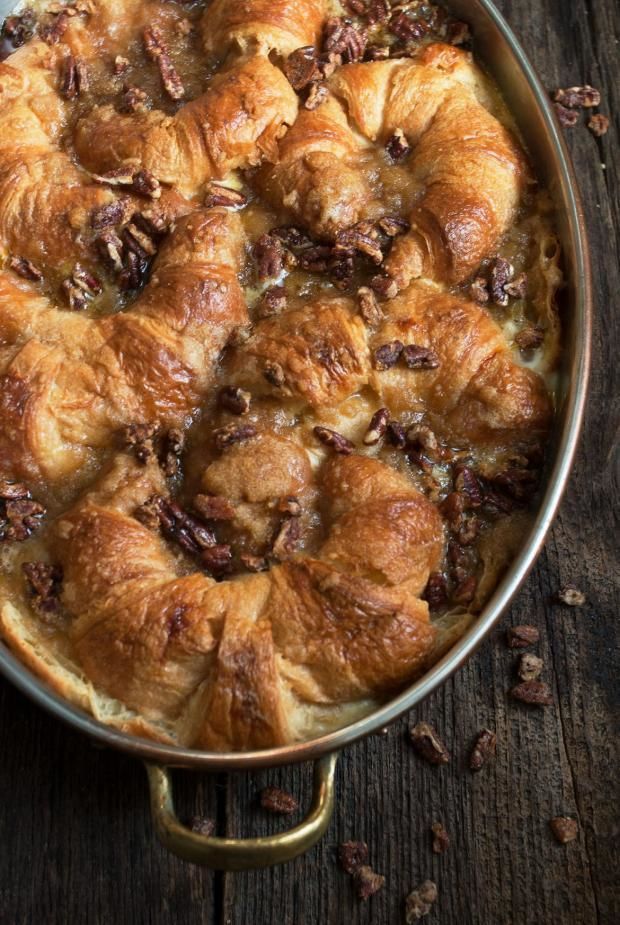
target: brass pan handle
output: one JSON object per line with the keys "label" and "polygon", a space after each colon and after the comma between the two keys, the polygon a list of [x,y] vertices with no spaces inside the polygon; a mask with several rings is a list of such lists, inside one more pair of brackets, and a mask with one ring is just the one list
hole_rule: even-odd
{"label": "brass pan handle", "polygon": [[218,870],[236,871],[260,868],[285,862],[307,851],[323,836],[334,809],[334,778],[337,755],[331,754],[316,761],[314,767],[313,791],[312,802],[308,814],[300,824],[285,832],[265,837],[242,839],[200,835],[180,823],[174,811],[171,778],[167,767],[152,763],[146,763],[150,792],[151,812],[157,836],[163,845],[172,853],[186,860]]}

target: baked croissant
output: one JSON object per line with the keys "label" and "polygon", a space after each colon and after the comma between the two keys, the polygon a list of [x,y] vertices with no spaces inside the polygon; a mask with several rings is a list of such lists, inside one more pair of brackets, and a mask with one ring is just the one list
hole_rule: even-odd
{"label": "baked croissant", "polygon": [[411,487],[407,479],[373,459],[331,459],[320,474],[329,533],[316,558],[294,559],[265,573],[216,584],[202,573],[180,576],[173,557],[159,537],[132,517],[132,512],[152,495],[166,493],[162,477],[155,463],[142,467],[121,456],[101,484],[57,523],[59,554],[65,570],[64,601],[73,618],[70,634],[80,665],[94,684],[150,720],[176,729],[187,744],[221,750],[260,748],[280,744],[307,735],[322,706],[372,698],[403,684],[423,667],[435,635],[426,604],[417,597],[442,553],[442,524],[436,509]]}
{"label": "baked croissant", "polygon": [[[482,307],[418,282],[386,304],[387,318],[377,331],[371,334],[358,316],[354,300],[344,297],[315,297],[312,313],[300,307],[257,323],[249,340],[233,351],[230,363],[231,381],[260,395],[289,401],[301,408],[332,408],[369,385],[395,417],[408,412],[429,414],[434,428],[439,434],[454,435],[471,447],[490,440],[519,442],[522,438],[544,432],[550,421],[551,406],[543,379],[534,371],[520,366],[514,359],[500,327]],[[436,354],[437,368],[408,368],[403,362],[384,369],[373,368],[373,355],[380,346],[394,342],[425,348]]]}
{"label": "baked croissant", "polygon": [[[419,276],[454,284],[466,278],[495,247],[515,215],[526,175],[523,155],[509,132],[486,108],[491,105],[480,74],[466,53],[445,45],[437,44],[426,47],[417,58],[351,64],[337,70],[329,81],[330,90],[346,107],[351,125],[346,125],[336,104],[331,99],[324,117],[321,108],[300,117],[299,126],[281,142],[279,162],[260,176],[264,190],[319,236],[331,236],[339,229],[374,215],[368,204],[375,196],[363,169],[363,144],[351,129],[384,146],[397,132],[412,149],[408,162],[412,185],[421,192],[410,217],[411,231],[396,241],[385,267],[400,289]],[[333,157],[344,160],[343,185],[334,182]]]}
{"label": "baked croissant", "polygon": [[240,3],[232,3],[227,0],[212,0],[202,17],[202,27],[204,47],[208,54],[224,58],[231,49],[247,53],[269,54],[273,50],[286,56],[298,48],[317,44],[327,14],[328,0],[297,0],[293,3],[288,0],[246,0]]}
{"label": "baked croissant", "polygon": [[0,338],[3,372],[0,391],[0,471],[3,477],[58,480],[86,463],[91,448],[108,444],[113,430],[136,421],[171,426],[180,424],[194,410],[208,390],[216,361],[233,328],[247,321],[247,308],[237,276],[241,265],[245,240],[239,216],[222,209],[212,209],[183,218],[156,258],[150,283],[127,311],[96,319],[57,309],[8,274],[0,275]]}
{"label": "baked croissant", "polygon": [[97,174],[123,166],[138,165],[148,170],[161,182],[175,186],[186,195],[194,195],[209,178],[221,178],[234,169],[258,164],[262,159],[275,157],[279,137],[295,119],[297,112],[297,97],[282,72],[265,57],[259,55],[237,62],[224,72],[215,76],[204,94],[183,106],[174,117],[157,110],[134,114],[121,114],[109,105],[94,108],[77,124],[74,141],[76,150],[82,164]]}

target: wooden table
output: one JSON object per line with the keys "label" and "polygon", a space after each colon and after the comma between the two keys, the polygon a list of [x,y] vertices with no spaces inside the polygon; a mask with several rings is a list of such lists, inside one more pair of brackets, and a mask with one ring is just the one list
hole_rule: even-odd
{"label": "wooden table", "polygon": [[[403,922],[403,897],[426,877],[437,882],[440,897],[428,921],[451,925],[610,925],[620,921],[617,758],[612,715],[618,716],[618,682],[612,659],[618,640],[617,547],[620,459],[617,445],[620,329],[615,308],[620,290],[618,231],[620,193],[618,174],[618,122],[598,141],[581,125],[567,131],[588,216],[597,308],[591,393],[584,437],[569,489],[542,556],[514,605],[475,657],[437,694],[383,737],[374,737],[349,749],[339,760],[336,813],[324,841],[305,857],[279,869],[238,875],[215,874],[173,859],[156,843],[150,825],[145,774],[140,763],[101,749],[42,713],[7,684],[0,682],[0,846],[0,922],[4,925],[77,925],[143,923],[259,925],[344,925]],[[620,110],[620,6],[613,0],[498,0],[549,88],[589,82],[603,91],[602,110],[615,118]],[[309,766],[282,771],[214,777],[178,774],[175,781],[180,814],[202,813],[216,817],[220,831],[239,835],[275,831],[281,824],[256,808],[256,792],[270,782],[308,800],[311,776]],[[555,707],[535,712],[510,703],[505,695],[513,679],[515,655],[504,646],[505,627],[526,621],[542,631],[539,649],[554,696]],[[388,878],[385,889],[363,904],[335,860],[337,843],[352,838],[367,840],[373,865]],[[450,746],[454,758],[448,767],[432,768],[417,760],[405,736],[408,725],[421,717],[435,723]],[[497,761],[473,776],[463,763],[473,736],[483,725],[497,730]],[[579,840],[562,848],[550,836],[548,820],[561,813],[578,818]],[[552,603],[553,593],[563,584],[574,583],[587,593],[587,605],[576,610]],[[450,849],[441,857],[430,852],[429,826],[440,819],[453,837]]]}

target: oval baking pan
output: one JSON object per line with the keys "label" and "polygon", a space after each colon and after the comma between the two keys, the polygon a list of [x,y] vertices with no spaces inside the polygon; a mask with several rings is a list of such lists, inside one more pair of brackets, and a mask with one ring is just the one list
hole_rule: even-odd
{"label": "oval baking pan", "polygon": [[[445,4],[456,17],[468,23],[474,36],[474,53],[496,81],[516,121],[539,176],[549,189],[556,209],[556,226],[561,240],[566,287],[562,295],[563,357],[558,383],[558,405],[545,493],[526,541],[485,608],[451,650],[423,676],[395,698],[356,723],[307,742],[256,752],[234,753],[211,753],[154,743],[112,730],[60,698],[14,657],[5,645],[0,645],[0,672],[44,709],[103,744],[143,759],[147,765],[154,825],[159,839],[173,852],[189,860],[219,869],[235,870],[266,866],[290,859],[312,846],[325,831],[333,808],[336,753],[345,746],[388,725],[430,694],[473,654],[514,597],[540,551],[568,479],[577,444],[586,396],[590,357],[591,301],[590,270],[582,207],[567,150],[544,88],[508,25],[489,0],[452,0]],[[198,835],[181,825],[174,814],[168,766],[208,771],[236,770],[288,764],[307,760],[315,760],[314,791],[310,811],[302,823],[288,832],[264,838],[238,840]],[[0,0],[0,20],[9,13],[14,3]]]}

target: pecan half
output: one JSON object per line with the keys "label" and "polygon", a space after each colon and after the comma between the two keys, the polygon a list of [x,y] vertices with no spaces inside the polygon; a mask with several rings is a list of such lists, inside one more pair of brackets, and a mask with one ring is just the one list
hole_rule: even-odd
{"label": "pecan half", "polygon": [[553,100],[570,109],[589,108],[600,105],[601,97],[600,92],[595,88],[589,85],[585,85],[567,88],[560,88],[555,91],[553,95]]}
{"label": "pecan half", "polygon": [[407,367],[411,369],[433,369],[438,368],[440,364],[438,356],[432,349],[416,345],[411,344],[403,346],[402,355],[403,359]]}
{"label": "pecan half", "polygon": [[182,99],[185,94],[183,83],[170,57],[161,29],[155,25],[145,28],[143,35],[145,48],[148,56],[158,65],[164,87],[169,96],[174,100]]}
{"label": "pecan half", "polygon": [[251,393],[233,385],[221,388],[218,394],[218,405],[222,408],[236,415],[242,415],[248,413],[251,403]]}
{"label": "pecan half", "polygon": [[92,228],[98,230],[121,223],[124,219],[127,206],[127,200],[120,199],[116,199],[96,209],[91,213],[90,222]]}
{"label": "pecan half", "polygon": [[331,448],[337,453],[343,455],[349,455],[355,450],[355,444],[344,436],[335,431],[323,426],[314,426],[313,431],[320,442]]}
{"label": "pecan half", "polygon": [[389,421],[390,415],[389,409],[385,408],[379,408],[373,415],[363,439],[363,443],[368,446],[376,445],[382,438],[385,435]]}
{"label": "pecan half", "polygon": [[204,202],[205,209],[219,206],[234,209],[239,209],[247,205],[248,200],[246,196],[238,190],[215,183],[210,183]]}
{"label": "pecan half", "polygon": [[411,925],[429,913],[438,896],[437,888],[434,882],[426,879],[417,889],[413,891],[406,897],[405,906],[405,920],[407,925]]}
{"label": "pecan half", "polygon": [[214,578],[218,578],[232,571],[232,554],[231,547],[226,544],[215,544],[200,551],[200,558],[204,567]]}
{"label": "pecan half", "polygon": [[364,222],[363,227],[354,227],[339,231],[336,236],[335,253],[353,254],[356,252],[363,254],[372,260],[377,265],[381,264],[383,260],[383,253],[377,241],[368,231]]}
{"label": "pecan half", "polygon": [[410,738],[416,752],[421,758],[430,763],[436,765],[447,764],[450,760],[450,755],[446,747],[439,737],[436,731],[430,724],[423,722],[418,722],[410,731]]}
{"label": "pecan half", "polygon": [[354,883],[357,894],[360,899],[366,900],[380,890],[383,886],[385,882],[385,876],[376,873],[369,865],[362,865],[355,870],[353,875]]}
{"label": "pecan half", "polygon": [[432,851],[436,854],[442,854],[450,847],[450,836],[442,823],[437,822],[432,824],[431,828],[432,836]]}
{"label": "pecan half", "polygon": [[507,644],[510,649],[521,648],[525,648],[538,642],[540,637],[540,632],[536,627],[529,625],[518,625],[507,628]]}
{"label": "pecan half", "polygon": [[515,336],[514,341],[521,351],[534,350],[541,346],[544,341],[544,331],[540,326],[528,324],[523,327]]}
{"label": "pecan half", "polygon": [[64,57],[61,68],[61,80],[60,93],[68,100],[74,100],[82,93],[87,91],[89,87],[88,73],[84,62],[69,53]]}
{"label": "pecan half", "polygon": [[412,149],[407,140],[402,129],[398,128],[394,133],[387,141],[385,147],[390,158],[395,162],[399,162],[409,155]]}
{"label": "pecan half", "polygon": [[605,114],[598,113],[591,116],[587,124],[588,128],[595,137],[600,137],[606,134],[609,128],[610,120]]}
{"label": "pecan half", "polygon": [[154,512],[157,516],[159,525],[163,533],[170,539],[176,542],[186,552],[193,555],[199,555],[205,550],[216,545],[215,537],[211,529],[206,526],[187,512],[178,503],[160,496],[154,496],[133,514],[145,525],[151,526]]}
{"label": "pecan half", "polygon": [[89,302],[93,297],[101,292],[101,285],[97,279],[87,270],[79,264],[76,264],[73,271],[72,275],[63,281],[61,285],[61,291],[68,303],[71,310],[81,310],[87,307]]}
{"label": "pecan half", "polygon": [[21,542],[27,539],[40,525],[46,510],[41,504],[31,498],[30,492],[18,483],[3,482],[2,486],[9,494],[2,496],[0,503],[0,542]]}
{"label": "pecan half", "polygon": [[586,602],[586,598],[583,592],[572,586],[566,586],[557,591],[557,600],[561,603],[573,607],[583,606]]}
{"label": "pecan half", "polygon": [[576,839],[578,835],[578,821],[570,817],[560,816],[551,819],[549,824],[554,837],[559,844],[566,844]]}
{"label": "pecan half", "polygon": [[351,63],[362,59],[367,45],[367,33],[365,29],[356,26],[341,17],[331,17],[326,21],[324,36],[324,50],[328,53],[333,53],[339,56],[343,64]]}
{"label": "pecan half", "polygon": [[368,848],[366,843],[361,841],[347,841],[339,845],[338,850],[338,856],[340,864],[344,871],[349,874],[354,874],[357,869],[365,864],[368,860]]}
{"label": "pecan half", "polygon": [[522,682],[511,689],[510,693],[513,698],[523,703],[535,706],[544,706],[553,704],[553,698],[550,690],[547,684],[536,680]]}
{"label": "pecan half", "polygon": [[395,281],[389,277],[386,276],[376,275],[371,280],[370,284],[373,291],[381,298],[389,300],[395,297],[398,293],[398,287]]}
{"label": "pecan half", "polygon": [[478,734],[469,757],[469,768],[473,771],[479,771],[488,761],[494,757],[496,749],[496,734],[492,731],[486,728],[481,730]]}
{"label": "pecan half", "polygon": [[215,446],[220,451],[235,443],[241,442],[256,436],[257,432],[256,427],[250,424],[238,425],[231,424],[224,426],[213,431],[213,438]]}
{"label": "pecan half", "polygon": [[42,280],[43,276],[42,272],[37,269],[31,261],[25,258],[13,256],[9,261],[9,267],[18,275],[23,278],[34,282],[38,282]]}
{"label": "pecan half", "polygon": [[290,815],[297,811],[299,804],[297,800],[289,793],[277,787],[266,787],[260,793],[260,804],[263,809],[275,814],[286,815]]}
{"label": "pecan half", "polygon": [[542,672],[544,663],[542,659],[530,653],[525,653],[520,656],[517,672],[521,681],[530,681],[537,680]]}
{"label": "pecan half", "polygon": [[365,323],[371,326],[379,324],[383,318],[383,313],[380,307],[373,291],[368,287],[360,287],[357,292],[358,305],[360,314]]}

